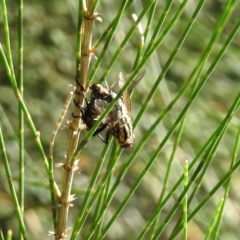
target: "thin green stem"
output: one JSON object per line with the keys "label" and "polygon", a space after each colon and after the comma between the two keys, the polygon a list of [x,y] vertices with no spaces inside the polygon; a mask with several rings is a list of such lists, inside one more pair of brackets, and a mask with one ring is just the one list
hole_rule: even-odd
{"label": "thin green stem", "polygon": [[[213,232],[213,238],[214,240],[218,239],[219,232],[222,220],[224,209],[226,202],[226,201],[228,198],[229,191],[230,189],[231,177],[230,177],[226,184],[226,188],[225,190],[223,200],[224,198],[223,204],[222,204],[219,216],[217,220],[216,227]],[[240,144],[240,126],[239,124],[238,132],[236,138],[236,139],[233,150],[232,156],[232,160],[230,166],[231,168],[235,163],[238,155]]]}
{"label": "thin green stem", "polygon": [[[9,139],[13,139],[14,147],[17,148],[19,147],[18,142],[18,137],[16,134],[16,133],[13,128],[12,124],[9,120],[9,119],[6,115],[6,114],[1,105],[0,106],[0,113],[2,126],[5,130],[6,128],[5,135],[5,136],[11,138]],[[25,151],[24,156],[25,154],[25,162],[26,166],[30,169],[34,176],[38,179],[39,183],[42,183],[46,181],[46,176],[44,176],[42,172],[39,171],[39,169],[33,161],[31,157],[29,156],[28,152]],[[18,179],[19,181],[19,178]]]}
{"label": "thin green stem", "polygon": [[99,2],[99,0],[94,0],[94,3],[92,5],[90,14],[92,14],[90,15],[94,14],[95,11]]}
{"label": "thin green stem", "polygon": [[45,168],[46,172],[50,171],[49,170],[49,166],[48,163],[47,158],[43,149],[40,139],[40,134],[36,129],[31,117],[23,100],[21,93],[20,93],[16,84],[16,82],[12,77],[10,68],[8,64],[4,53],[2,47],[1,43],[0,46],[0,57],[3,64],[6,72],[10,81],[17,100],[18,100],[22,110],[24,113],[25,118],[34,138],[37,148],[39,151],[43,161]]}
{"label": "thin green stem", "polygon": [[[152,165],[156,158],[159,154],[162,149],[181,121],[185,115],[195,99],[212,72],[221,58],[223,54],[232,40],[236,33],[239,27],[239,24],[237,24],[222,48],[218,55],[209,68],[205,75],[196,88],[188,102],[171,128],[153,155],[150,159],[150,160],[140,175],[133,185],[133,186],[116,212],[110,220],[106,226],[103,232],[101,237],[104,237],[110,227],[114,221],[120,213],[125,206],[128,201],[131,197],[140,183],[146,173]],[[165,222],[163,223],[165,223],[159,230],[156,235],[160,234],[163,229],[166,225],[169,220]]]}
{"label": "thin green stem", "polygon": [[[118,14],[116,16],[106,29],[95,43],[93,46],[93,49],[96,49],[103,41],[106,36],[108,36],[108,34],[111,34],[112,30],[112,28],[115,28],[116,22],[117,22],[119,17]],[[134,0],[129,0],[125,6],[125,7],[122,13],[122,15],[131,4],[133,1]]]}
{"label": "thin green stem", "polygon": [[0,228],[0,240],[4,240],[4,236],[2,230]]}
{"label": "thin green stem", "polygon": [[6,240],[12,240],[12,234],[13,236],[12,231],[13,230],[9,230],[8,229],[7,234]]}
{"label": "thin green stem", "polygon": [[[189,197],[188,202],[189,207],[191,203],[193,199],[193,198],[200,187],[201,186],[201,182],[209,166],[213,159],[213,157],[223,136],[225,132],[227,126],[225,126],[222,131],[223,132],[219,133],[218,138],[210,144],[204,155],[201,160],[193,174],[190,180],[192,182],[194,182],[194,189]],[[179,219],[174,228],[173,229],[173,233],[177,227],[182,224],[183,221],[180,217]]]}
{"label": "thin green stem", "polygon": [[157,4],[157,1],[155,1],[151,7],[149,11],[149,15],[147,23],[144,34],[145,41],[147,39],[149,32],[151,29],[153,19]]}
{"label": "thin green stem", "polygon": [[22,214],[21,207],[20,207],[18,199],[15,188],[13,183],[11,171],[9,164],[9,161],[7,157],[4,141],[2,133],[1,125],[0,127],[0,148],[4,165],[5,170],[7,177],[10,190],[14,205],[18,220],[22,237],[23,239],[27,239],[27,235]]}
{"label": "thin green stem", "polygon": [[[154,2],[153,0],[149,1],[148,2],[140,14],[137,20],[128,32],[124,39],[116,51],[114,55],[110,61],[107,67],[99,81],[99,83],[101,83],[103,82],[110,71],[114,63],[115,63],[119,56],[122,51],[135,31],[137,27],[140,22],[145,16],[149,10],[151,6]],[[137,73],[140,69],[140,66],[137,70]]]}
{"label": "thin green stem", "polygon": [[[188,217],[188,221],[190,221],[202,208],[211,198],[219,189],[231,176],[239,167],[240,165],[240,160],[238,160],[229,170],[225,175],[215,186],[207,195],[203,200],[192,212]],[[180,225],[176,230],[169,238],[170,239],[174,239],[175,237],[181,229],[182,226]]]}
{"label": "thin green stem", "polygon": [[[104,194],[100,195],[99,196],[100,201],[103,202],[103,203],[100,210],[99,208],[98,216],[97,214],[94,219],[95,219],[89,232],[85,238],[87,240],[91,239],[91,238],[95,232],[96,231],[98,230],[98,233],[97,233],[95,238],[93,239],[98,239],[98,238],[100,235],[102,229],[100,229],[102,224],[103,219],[105,215],[106,209],[109,205],[108,206],[109,201],[108,201],[110,186],[112,178],[112,172],[111,172],[108,177],[106,183],[103,188],[102,193],[104,192]],[[114,142],[113,146],[112,151],[109,157],[109,162],[107,168],[108,169],[112,166],[112,162],[115,164],[118,158],[118,154],[116,154],[118,148],[116,143]]]}
{"label": "thin green stem", "polygon": [[[240,91],[229,111],[227,115],[218,128],[214,133],[203,147],[202,149],[209,151],[214,148],[219,138],[221,138],[225,130],[236,110],[238,109],[240,101]],[[189,167],[189,170],[193,167],[198,159],[199,159],[203,152],[204,151],[200,151],[199,153],[191,163]],[[170,239],[174,239],[174,238],[180,230],[182,226],[181,224],[176,227],[176,228],[169,238]],[[197,170],[196,172],[191,179],[189,183],[189,185],[191,185],[195,179],[197,175]],[[167,224],[168,220],[169,220],[176,209],[173,208],[171,215],[170,213],[166,222],[164,221],[165,224],[163,225]],[[181,181],[182,181],[182,177],[181,176],[179,180],[174,187],[175,190]],[[181,202],[184,195],[184,191],[178,199],[178,202]],[[164,228],[164,226],[162,226],[160,230],[159,228],[159,234]],[[188,218],[188,222],[190,220],[189,216]],[[169,197],[172,195],[168,195]],[[172,193],[172,191],[169,192]]]}
{"label": "thin green stem", "polygon": [[161,15],[159,19],[158,21],[157,19],[157,25],[150,41],[147,48],[146,47],[145,54],[149,51],[156,41],[156,39],[158,35],[161,30],[163,24],[172,5],[173,1],[174,0],[171,0],[167,1],[167,2],[166,6]]}
{"label": "thin green stem", "polygon": [[[163,199],[166,191],[167,189],[167,184],[169,179],[170,173],[170,172],[175,155],[178,148],[178,147],[182,134],[186,118],[186,116],[180,124],[179,129],[176,138],[174,142],[173,149],[170,158],[168,162],[167,170],[165,174],[164,179],[162,191],[159,198],[157,208],[161,205]],[[152,231],[150,239],[152,239],[154,235],[159,222],[160,214],[159,215],[159,216],[155,221],[153,224]],[[137,239],[138,240],[142,239],[145,233],[146,232],[142,232]]]}
{"label": "thin green stem", "polygon": [[[201,60],[198,65],[199,66],[199,70],[198,71],[196,67],[194,71],[194,72],[198,72],[198,76],[200,76],[201,72],[213,46],[218,37],[222,31],[227,19],[228,19],[232,12],[234,8],[236,2],[235,0],[233,1],[229,1],[226,5],[223,12],[220,17],[217,23],[217,25],[215,29],[207,47],[205,53],[202,58],[202,62]],[[198,178],[193,191],[192,192],[189,198],[188,204],[190,205],[194,197],[196,192],[197,192],[201,185],[201,182],[212,160],[214,156],[214,154],[217,149],[218,144],[216,144],[215,149],[212,149],[206,153],[200,163],[195,172],[196,175],[200,172],[201,172],[200,176]],[[182,219],[178,219],[180,220],[178,221],[173,229],[179,225]],[[204,167],[203,171],[201,171],[202,167]],[[220,142],[221,139],[217,140]],[[197,83],[197,81],[194,82]]]}
{"label": "thin green stem", "polygon": [[79,1],[78,18],[78,28],[77,35],[76,52],[76,78],[78,79],[80,76],[80,67],[81,51],[82,34],[82,27],[83,17],[82,12],[83,14],[83,8],[82,1]]}
{"label": "thin green stem", "polygon": [[[187,196],[187,191],[185,197],[184,195],[183,204],[183,240],[187,240],[188,239],[187,224],[188,205]],[[186,188],[188,184],[188,161],[185,162],[184,171],[184,188]]]}
{"label": "thin green stem", "polygon": [[[142,108],[141,109],[136,117],[134,122],[134,126],[136,126],[139,121],[144,113],[149,103],[157,90],[158,87],[161,81],[165,75],[176,55],[180,49],[191,28],[201,9],[205,1],[206,0],[201,0],[198,5],[192,16],[192,18],[189,22],[173,51],[167,62],[163,68],[162,71],[159,76],[143,104]],[[142,62],[139,65],[137,69],[140,69],[143,65],[144,63],[149,57],[156,48],[157,45],[158,47],[158,41],[156,41],[156,42],[152,47],[145,55]]]}
{"label": "thin green stem", "polygon": [[95,170],[86,194],[81,207],[79,211],[78,218],[73,229],[73,234],[72,232],[71,240],[76,239],[92,207],[97,197],[102,191],[106,182],[112,171],[114,166],[117,159],[108,166],[107,170],[96,191],[93,195],[91,200],[89,203],[90,194],[92,191],[95,183],[100,171],[102,165],[107,153],[107,151],[109,148],[110,144],[109,144],[104,147],[104,148],[102,155]]}
{"label": "thin green stem", "polygon": [[224,202],[224,199],[221,199],[217,206],[216,211],[214,215],[207,231],[207,233],[204,239],[205,240],[209,240],[215,225],[216,225],[216,223],[219,217],[220,211],[221,213],[222,206]]}
{"label": "thin green stem", "polygon": [[[106,191],[104,186],[101,191],[97,202],[96,205],[96,206],[94,214],[93,219],[96,219],[101,213],[101,209],[103,208],[104,202],[104,198],[106,195]],[[105,217],[103,217],[101,222],[96,226],[93,224],[92,223],[91,229],[94,229],[94,233],[95,233],[93,237],[93,239],[97,239],[97,238],[99,235],[101,231],[103,223],[103,218]],[[88,239],[86,236],[85,239]],[[91,237],[93,234],[92,232]],[[92,230],[88,231],[91,232],[91,231]]]}
{"label": "thin green stem", "polygon": [[[125,164],[118,176],[108,196],[104,206],[106,210],[107,207],[110,203],[116,191],[119,184],[122,180],[124,176],[130,165],[133,161],[137,155],[137,153],[141,150],[143,146],[147,141],[151,135],[158,124],[171,109],[180,97],[186,90],[190,82],[186,82],[185,86],[181,89],[180,90],[178,94],[169,105],[165,110],[158,118],[155,122],[145,134],[142,140],[129,158],[128,162]],[[100,216],[96,219],[94,224],[97,225],[101,220],[101,215],[98,215]],[[119,149],[118,153],[116,155],[117,160],[122,153],[122,149]],[[89,205],[88,210],[91,207],[94,201]],[[99,195],[100,192],[96,191],[95,195]],[[101,186],[106,182],[102,181]],[[106,174],[108,177],[108,172]]]}
{"label": "thin green stem", "polygon": [[[140,36],[140,40],[138,46],[137,53],[133,66],[133,70],[135,69],[141,60],[142,56],[142,54],[145,42],[145,36],[144,38],[143,28],[141,23],[139,23],[138,26],[138,31]],[[137,16],[136,15],[132,15],[132,16],[135,22],[137,20]]]}
{"label": "thin green stem", "polygon": [[5,0],[1,0],[1,3],[3,18],[4,32],[5,42],[7,54],[7,61],[10,69],[10,73],[12,78],[15,82],[16,85],[16,79],[15,77],[13,64],[12,59],[11,49],[10,38],[9,29],[8,20],[6,4]]}
{"label": "thin green stem", "polygon": [[118,12],[116,18],[115,18],[110,31],[108,33],[108,37],[101,52],[100,56],[98,56],[98,59],[90,74],[88,83],[87,84],[88,86],[94,77],[106,53],[108,47],[111,42],[114,35],[119,22],[122,15],[126,7],[127,3],[127,1],[125,0],[123,0]]}
{"label": "thin green stem", "polygon": [[[103,224],[103,222],[105,214],[105,209],[106,201],[112,179],[112,173],[111,173],[99,196],[98,202],[101,204],[98,204],[98,208],[95,213],[94,218],[95,219],[99,218],[100,215],[101,217],[101,221],[100,221],[97,226],[94,221],[92,225],[92,226],[88,234],[85,239],[91,239],[94,233],[94,239],[97,239],[101,232]],[[112,150],[110,155],[109,158],[108,166],[110,166],[112,160],[113,161],[115,162],[114,158],[116,158],[117,145],[114,141],[114,143],[112,146]]]}
{"label": "thin green stem", "polygon": [[[19,202],[21,209],[23,215],[24,211],[24,170],[25,172],[24,165],[25,165],[24,160],[24,114],[21,108],[20,103],[18,107],[19,115]],[[23,96],[23,0],[19,0],[18,3],[18,73],[17,77],[18,77],[17,81],[19,90],[22,96]],[[21,234],[19,234],[19,239],[21,240],[22,238]]]}

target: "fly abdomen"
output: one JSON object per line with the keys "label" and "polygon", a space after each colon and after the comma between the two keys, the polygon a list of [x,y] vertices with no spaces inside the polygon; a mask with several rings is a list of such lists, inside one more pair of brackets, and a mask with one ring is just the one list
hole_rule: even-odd
{"label": "fly abdomen", "polygon": [[134,141],[135,137],[133,133],[132,121],[130,117],[127,115],[123,116],[119,119],[118,137],[116,139],[117,143],[123,148],[126,148],[131,147]]}

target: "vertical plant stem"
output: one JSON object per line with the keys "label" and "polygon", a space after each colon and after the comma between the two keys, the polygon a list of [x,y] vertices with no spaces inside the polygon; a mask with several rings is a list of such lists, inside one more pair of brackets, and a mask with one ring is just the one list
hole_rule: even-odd
{"label": "vertical plant stem", "polygon": [[204,240],[207,240],[212,239],[211,236],[212,233],[217,221],[219,217],[220,211],[221,213],[222,206],[224,202],[224,198],[222,198],[219,202],[216,209],[215,213],[212,219],[208,229],[205,237]]}
{"label": "vertical plant stem", "polygon": [[173,1],[174,0],[170,0],[169,2],[168,0],[164,10],[159,19],[157,22],[157,25],[151,39],[147,48],[145,52],[146,54],[149,51],[156,41],[158,35],[166,18],[167,15],[172,5]]}
{"label": "vertical plant stem", "polygon": [[[195,165],[198,159],[202,156],[203,156],[204,151],[211,151],[212,148],[213,150],[215,146],[218,141],[219,138],[221,138],[225,131],[230,121],[239,107],[240,99],[240,91],[226,116],[223,120],[219,126],[202,148],[202,149],[193,160],[189,166],[189,171]],[[173,233],[169,236],[169,240],[175,238],[175,237],[182,228],[182,224],[179,224],[173,231]],[[207,196],[202,202],[205,202],[211,198],[209,197],[213,195],[211,193],[216,192],[217,186],[220,186],[227,180],[223,179],[221,185],[219,181],[216,186]],[[193,183],[195,180],[198,174],[194,174],[191,178],[188,185]],[[188,216],[188,221],[190,221],[192,217],[196,214],[197,210],[196,209]],[[178,202],[181,202],[184,195],[184,190],[178,199]],[[236,166],[232,166],[229,171],[230,176],[233,172],[232,171],[233,168],[234,170],[237,165]],[[177,186],[183,178],[181,177],[177,183],[175,184],[174,188],[175,190]],[[198,208],[198,210],[202,207],[201,203],[197,208]],[[226,174],[224,178],[228,178],[231,176],[225,177],[229,174]],[[170,192],[172,192],[173,188]],[[195,210],[194,214],[193,213]]]}
{"label": "vertical plant stem", "polygon": [[[114,63],[115,63],[119,56],[122,51],[126,45],[129,41],[129,40],[132,36],[135,31],[138,27],[138,25],[141,21],[146,15],[154,1],[153,0],[148,2],[140,14],[137,19],[134,23],[134,24],[128,32],[127,34],[121,43],[117,50],[116,50],[114,55],[110,61],[104,73],[99,81],[99,83],[101,83],[103,82],[110,71]],[[139,71],[142,66],[142,65],[137,69],[136,73]],[[133,78],[135,77],[134,75]]]}
{"label": "vertical plant stem", "polygon": [[[216,227],[213,231],[213,235],[212,238],[213,240],[217,240],[219,236],[219,233],[223,216],[224,209],[227,201],[230,188],[231,181],[231,177],[227,180],[225,191],[224,193],[223,202],[222,206],[220,210],[219,216],[216,223]],[[230,165],[230,169],[234,165],[238,157],[238,153],[240,145],[240,125],[238,128],[238,132],[236,138],[233,150],[231,163]]]}
{"label": "vertical plant stem", "polygon": [[[185,240],[189,239],[186,237],[188,236],[187,227],[187,220],[188,208],[187,193],[186,194],[184,197],[183,202],[183,239]],[[184,188],[186,188],[188,184],[188,161],[185,162],[184,171]]]}
{"label": "vertical plant stem", "polygon": [[0,230],[0,240],[4,240],[4,236],[2,230]]}
{"label": "vertical plant stem", "polygon": [[48,173],[49,169],[49,167],[47,159],[40,140],[40,134],[36,129],[31,117],[25,104],[22,97],[21,93],[20,93],[16,84],[15,77],[12,76],[11,70],[8,63],[5,55],[3,51],[2,45],[0,43],[0,58],[2,62],[8,77],[12,86],[14,92],[23,112],[26,119],[26,121],[32,133],[35,142],[43,161],[45,169]]}
{"label": "vertical plant stem", "polygon": [[[186,117],[184,117],[184,118],[181,122],[177,134],[176,138],[174,142],[172,152],[168,162],[167,169],[167,170],[164,177],[163,186],[158,202],[156,209],[157,207],[158,209],[161,204],[164,197],[165,193],[167,189],[167,185],[169,180],[170,172],[174,159],[182,134],[184,128]],[[151,235],[150,240],[152,239],[157,228],[160,219],[160,215],[161,213],[160,211],[158,218],[157,217],[153,224],[152,231]],[[137,239],[138,240],[142,239],[145,233],[143,230]],[[150,229],[148,228],[150,227],[143,228],[147,230]]]}
{"label": "vertical plant stem", "polygon": [[[95,74],[99,67],[102,61],[103,60],[109,46],[111,42],[117,28],[117,27],[122,15],[126,8],[127,2],[126,0],[123,0],[118,12],[112,26],[111,30],[110,30],[103,48],[99,56],[98,55],[98,59],[90,74],[89,78],[89,82],[91,82],[95,75]],[[92,47],[94,48],[96,47],[98,43]]]}
{"label": "vertical plant stem", "polygon": [[6,240],[12,240],[12,236],[13,234],[11,230],[9,230],[8,229],[7,234]]}
{"label": "vertical plant stem", "polygon": [[16,83],[14,71],[12,59],[11,49],[10,40],[9,31],[8,20],[7,13],[6,4],[5,0],[1,0],[1,4],[3,16],[4,34],[6,47],[7,57],[7,61],[11,70],[10,69],[11,77],[15,80],[15,84]]}
{"label": "vertical plant stem", "polygon": [[[153,87],[151,91],[143,104],[142,109],[141,109],[136,117],[133,125],[136,126],[137,122],[138,123],[146,109],[148,105],[156,91],[158,86],[165,75],[176,55],[180,49],[188,33],[193,25],[193,24],[205,2],[205,0],[201,0],[197,6],[191,18],[191,19],[182,34],[180,38],[168,60],[164,66],[161,73],[158,78]],[[155,45],[159,45],[157,40],[153,45],[148,51],[149,52],[145,52],[145,56],[143,60],[139,65],[138,68],[141,68],[145,61],[152,53],[155,49]]]}
{"label": "vertical plant stem", "polygon": [[5,170],[7,177],[10,190],[14,205],[18,220],[20,226],[21,234],[23,238],[23,239],[27,239],[26,231],[23,219],[22,214],[17,196],[14,186],[11,172],[8,159],[6,153],[6,151],[3,138],[1,126],[0,127],[0,149]]}
{"label": "vertical plant stem", "polygon": [[[77,148],[80,134],[81,126],[81,118],[73,118],[73,119],[70,125],[70,133],[67,153],[65,162],[63,166],[64,171],[63,176],[61,197],[59,199],[59,206],[57,226],[55,233],[55,239],[65,239],[66,233],[66,229],[69,207],[74,197],[70,195],[71,191],[72,183],[74,172],[77,168],[77,161],[71,161],[73,157],[74,153]],[[91,61],[92,50],[91,46],[93,22],[97,18],[97,14],[94,13],[93,8],[96,4],[93,0],[89,0],[86,5],[86,1],[79,1],[78,33],[77,46],[76,60],[77,64],[76,69],[76,78],[81,85],[85,88],[88,76],[90,59]],[[75,102],[82,106],[84,99],[83,93],[82,95],[81,92],[80,86],[77,84],[75,97]],[[74,116],[80,116],[80,109],[76,107],[74,110]]]}
{"label": "vertical plant stem", "polygon": [[57,220],[56,205],[57,205],[56,201],[56,197],[60,198],[61,194],[58,188],[54,181],[53,166],[53,151],[55,138],[63,120],[65,116],[71,101],[73,96],[73,92],[71,91],[67,99],[60,116],[57,122],[56,127],[52,133],[49,149],[49,174],[48,172],[49,179],[51,196],[52,208],[52,212],[54,229],[56,229],[57,225]]}
{"label": "vertical plant stem", "polygon": [[[21,104],[18,104],[19,120],[19,150],[19,203],[22,214],[23,216],[24,210],[24,170],[25,172],[24,165],[24,113],[21,108]],[[18,3],[18,69],[17,82],[19,90],[22,96],[23,96],[23,0],[19,0]],[[21,234],[19,231],[19,240],[23,239]]]}

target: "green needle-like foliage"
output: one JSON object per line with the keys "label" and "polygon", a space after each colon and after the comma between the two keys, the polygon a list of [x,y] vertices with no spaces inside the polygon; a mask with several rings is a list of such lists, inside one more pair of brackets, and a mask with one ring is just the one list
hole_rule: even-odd
{"label": "green needle-like foliage", "polygon": [[[238,222],[238,200],[239,164],[239,139],[240,135],[239,120],[240,91],[239,84],[239,1],[233,0],[222,1],[206,0],[163,1],[157,0],[140,1],[126,0],[119,1],[95,0],[65,1],[35,1],[25,2],[21,0],[16,4],[10,1],[1,0],[0,61],[0,177],[1,181],[0,196],[0,239],[46,239],[49,233],[51,239],[107,239],[111,240],[134,239],[197,239],[230,239],[239,235]],[[133,147],[125,149],[120,148],[112,135],[107,145],[94,134],[109,113],[126,92],[140,71],[146,71],[145,75],[131,93],[131,118],[135,137]],[[127,76],[127,81],[90,129],[85,127],[82,116],[91,96],[91,84],[98,83],[112,91],[117,84],[120,71]],[[104,140],[107,129],[99,133]]]}

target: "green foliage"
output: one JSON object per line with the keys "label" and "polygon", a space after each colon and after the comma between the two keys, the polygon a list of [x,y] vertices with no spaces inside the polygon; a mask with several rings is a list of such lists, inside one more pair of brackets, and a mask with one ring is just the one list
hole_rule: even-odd
{"label": "green foliage", "polygon": [[[238,109],[240,100],[239,83],[238,50],[240,21],[238,13],[239,1],[186,1],[88,1],[86,6],[92,2],[93,6],[90,12],[98,14],[102,21],[93,20],[92,55],[86,87],[95,82],[104,83],[105,79],[110,87],[117,80],[119,72],[131,73],[129,80],[118,94],[119,98],[140,70],[145,67],[147,73],[132,95],[132,114],[136,139],[133,148],[121,150],[113,140],[106,146],[98,137],[91,137],[97,124],[90,131],[82,130],[77,150],[71,160],[72,165],[78,159],[79,174],[74,174],[71,194],[77,195],[69,211],[67,223],[69,239],[199,239],[237,239],[238,233],[238,174],[240,162],[238,155],[240,130]],[[75,76],[79,77],[83,69],[78,68],[81,60],[83,37],[80,27],[85,27],[84,17],[85,1],[73,2],[36,1],[23,2],[19,1],[18,8],[12,3],[1,0],[0,71],[0,145],[1,149],[0,170],[2,187],[0,191],[0,239],[25,239],[42,239],[57,226],[58,207],[55,181],[61,191],[66,169],[60,167],[68,150],[69,128],[60,128],[55,139],[53,158],[49,152],[50,138],[69,92],[74,90],[67,84],[75,84]],[[72,101],[61,127],[71,119],[74,106]],[[132,18],[133,12],[138,16],[137,20]],[[107,108],[108,112],[117,99]]]}

